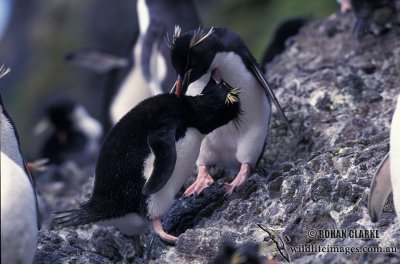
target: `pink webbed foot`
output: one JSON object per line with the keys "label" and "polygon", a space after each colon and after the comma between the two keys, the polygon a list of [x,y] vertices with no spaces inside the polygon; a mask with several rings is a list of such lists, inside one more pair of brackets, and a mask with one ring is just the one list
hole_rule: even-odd
{"label": "pink webbed foot", "polygon": [[248,177],[251,171],[251,168],[249,164],[247,163],[243,163],[241,166],[240,170],[236,177],[231,183],[227,184],[225,184],[226,192],[227,190],[226,196],[227,196],[231,195],[234,190],[237,186],[239,186],[244,183],[244,182]]}
{"label": "pink webbed foot", "polygon": [[201,165],[198,169],[198,173],[196,181],[185,191],[184,196],[188,196],[192,194],[196,194],[196,195],[200,194],[203,190],[211,185],[214,181],[208,171],[208,167],[205,165]]}
{"label": "pink webbed foot", "polygon": [[172,235],[166,233],[163,228],[162,225],[160,218],[157,218],[153,220],[153,226],[156,233],[163,241],[171,244],[175,244],[178,238]]}

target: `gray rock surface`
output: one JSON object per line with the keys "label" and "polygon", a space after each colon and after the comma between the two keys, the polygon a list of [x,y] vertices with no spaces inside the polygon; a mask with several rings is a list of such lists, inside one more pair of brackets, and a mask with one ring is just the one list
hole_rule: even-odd
{"label": "gray rock surface", "polygon": [[[247,182],[236,190],[230,197],[225,197],[221,179],[198,197],[178,198],[164,221],[165,228],[170,232],[179,236],[176,246],[165,245],[156,237],[149,247],[152,236],[147,234],[142,237],[151,263],[208,263],[216,256],[222,243],[228,240],[238,244],[252,242],[260,244],[260,254],[285,263],[272,239],[263,239],[269,235],[256,225],[263,224],[280,234],[293,263],[400,263],[400,253],[357,253],[347,254],[342,250],[349,250],[353,247],[364,249],[376,247],[396,247],[400,251],[400,226],[390,198],[378,223],[372,223],[367,213],[367,203],[370,183],[378,165],[389,148],[389,128],[397,97],[400,92],[400,30],[398,26],[381,36],[367,35],[359,42],[349,34],[353,19],[352,14],[338,14],[328,19],[313,23],[304,28],[284,53],[267,66],[268,77],[289,119],[299,134],[299,139],[292,138],[279,115],[274,112],[265,153],[257,169]],[[137,257],[130,239],[114,229],[91,225],[60,230],[52,227],[50,215],[47,224],[40,232],[36,263],[144,263],[144,259]],[[53,175],[38,181],[44,198],[48,205],[47,211],[72,209],[89,196],[93,182],[93,167],[81,169],[65,165],[47,173]],[[378,238],[348,238],[320,237],[319,231],[328,229],[347,230],[378,230]],[[302,245],[326,247],[331,250],[334,245],[343,253],[293,252],[290,247],[301,248]],[[312,237],[316,230],[317,237]]]}

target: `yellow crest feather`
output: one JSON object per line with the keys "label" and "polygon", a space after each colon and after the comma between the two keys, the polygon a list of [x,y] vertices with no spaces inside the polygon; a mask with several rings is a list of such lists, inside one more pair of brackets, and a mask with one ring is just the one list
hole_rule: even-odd
{"label": "yellow crest feather", "polygon": [[8,74],[11,70],[9,67],[5,67],[4,63],[0,68],[0,78],[1,78]]}
{"label": "yellow crest feather", "polygon": [[225,104],[232,104],[238,101],[238,97],[240,93],[240,88],[233,88],[228,94],[226,97]]}
{"label": "yellow crest feather", "polygon": [[214,29],[212,26],[208,32],[204,32],[204,30],[200,28],[197,29],[197,30],[194,34],[192,38],[190,43],[190,47],[193,47],[197,45],[206,39],[213,33]]}
{"label": "yellow crest feather", "polygon": [[173,36],[172,37],[172,41],[169,37],[167,33],[166,38],[167,46],[171,49],[175,42],[178,37],[180,36],[181,32],[181,27],[179,25],[175,25]]}

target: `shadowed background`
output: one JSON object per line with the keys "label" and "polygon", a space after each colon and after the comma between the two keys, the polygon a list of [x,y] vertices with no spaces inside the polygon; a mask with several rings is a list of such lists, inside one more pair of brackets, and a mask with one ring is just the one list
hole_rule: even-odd
{"label": "shadowed background", "polygon": [[[84,105],[94,117],[100,118],[101,110],[102,83],[103,77],[65,62],[64,58],[67,53],[85,47],[103,48],[117,55],[125,55],[129,53],[138,33],[136,11],[136,0],[121,0],[113,2],[106,0],[90,0],[86,1],[68,0],[53,1],[49,0],[0,0],[0,61],[13,69],[0,83],[0,87],[4,102],[15,121],[21,138],[22,148],[28,158],[36,158],[38,145],[42,139],[34,136],[31,131],[40,118],[42,107],[50,95],[66,94]],[[275,28],[284,19],[295,16],[305,16],[315,19],[326,17],[339,8],[335,0],[250,0],[246,1],[234,0],[204,1],[197,0],[196,3],[204,25],[209,26],[229,27],[241,35],[257,59],[261,59]]]}

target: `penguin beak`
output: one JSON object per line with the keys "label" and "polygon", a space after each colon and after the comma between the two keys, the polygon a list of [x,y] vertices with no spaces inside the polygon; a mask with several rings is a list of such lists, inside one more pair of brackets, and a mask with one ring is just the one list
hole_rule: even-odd
{"label": "penguin beak", "polygon": [[192,69],[189,69],[184,75],[183,81],[180,75],[178,75],[178,78],[176,82],[176,90],[175,92],[178,97],[179,97],[183,94],[185,94],[189,85],[190,76],[192,71]]}
{"label": "penguin beak", "polygon": [[175,88],[175,94],[179,97],[181,96],[182,92],[182,79],[180,75],[178,75],[177,79],[174,86],[173,91]]}

